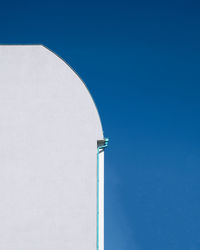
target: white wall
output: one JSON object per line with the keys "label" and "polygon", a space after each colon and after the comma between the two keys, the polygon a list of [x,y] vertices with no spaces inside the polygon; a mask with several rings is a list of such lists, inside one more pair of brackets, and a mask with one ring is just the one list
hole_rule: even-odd
{"label": "white wall", "polygon": [[[5,250],[92,250],[96,249],[96,163],[97,141],[103,138],[103,134],[100,119],[93,101],[88,91],[83,83],[64,61],[42,46],[0,46],[0,167],[0,249]],[[101,220],[101,250],[103,249],[103,153],[101,159]]]}

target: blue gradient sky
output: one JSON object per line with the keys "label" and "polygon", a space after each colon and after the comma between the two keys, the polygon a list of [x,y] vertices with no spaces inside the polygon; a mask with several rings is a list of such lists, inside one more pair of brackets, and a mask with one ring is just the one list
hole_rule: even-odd
{"label": "blue gradient sky", "polygon": [[82,77],[92,94],[98,107],[103,123],[105,135],[110,138],[110,145],[106,153],[105,176],[105,250],[200,250],[200,112],[200,3],[191,0],[183,1],[144,1],[103,1],[15,1],[2,1],[0,9],[0,44],[28,44],[41,43],[47,46],[66,60]]}

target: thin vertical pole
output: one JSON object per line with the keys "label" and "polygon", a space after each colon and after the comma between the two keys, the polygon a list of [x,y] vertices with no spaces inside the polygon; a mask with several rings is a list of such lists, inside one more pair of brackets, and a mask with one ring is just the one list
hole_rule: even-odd
{"label": "thin vertical pole", "polygon": [[97,250],[99,250],[99,146],[97,149]]}
{"label": "thin vertical pole", "polygon": [[99,250],[99,156],[101,148],[103,151],[105,147],[106,148],[108,145],[108,141],[110,140],[106,138],[104,140],[104,144],[100,146],[97,147],[97,250]]}

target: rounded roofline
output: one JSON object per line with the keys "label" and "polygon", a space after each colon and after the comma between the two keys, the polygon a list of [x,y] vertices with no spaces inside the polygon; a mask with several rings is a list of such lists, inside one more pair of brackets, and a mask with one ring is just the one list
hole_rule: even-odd
{"label": "rounded roofline", "polygon": [[31,46],[33,46],[42,47],[50,52],[65,63],[75,74],[80,80],[83,84],[87,90],[91,98],[94,105],[99,119],[102,132],[103,138],[104,136],[104,132],[101,119],[97,106],[88,88],[86,84],[80,76],[73,67],[69,65],[65,59],[64,59],[59,55],[52,50],[50,48],[43,44],[0,44],[0,46],[28,46],[26,47]]}
{"label": "rounded roofline", "polygon": [[41,46],[49,51],[65,63],[76,75],[84,85],[88,92],[92,100],[94,105],[97,112],[97,113],[100,123],[103,137],[104,137],[104,133],[101,119],[97,106],[87,86],[83,80],[80,76],[76,71],[76,70],[69,65],[64,59],[52,50],[50,49],[46,46],[42,44],[41,44],[37,46]]}

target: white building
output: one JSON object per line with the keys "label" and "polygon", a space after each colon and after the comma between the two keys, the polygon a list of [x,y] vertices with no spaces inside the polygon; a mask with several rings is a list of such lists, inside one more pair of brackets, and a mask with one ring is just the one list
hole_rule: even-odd
{"label": "white building", "polygon": [[89,92],[80,78],[61,58],[43,46],[36,45],[34,46],[0,46],[0,250],[103,250],[103,223],[104,177],[103,152],[100,153],[99,162],[99,195],[97,184],[97,151],[97,140],[100,145],[104,145],[103,131],[97,109]]}

